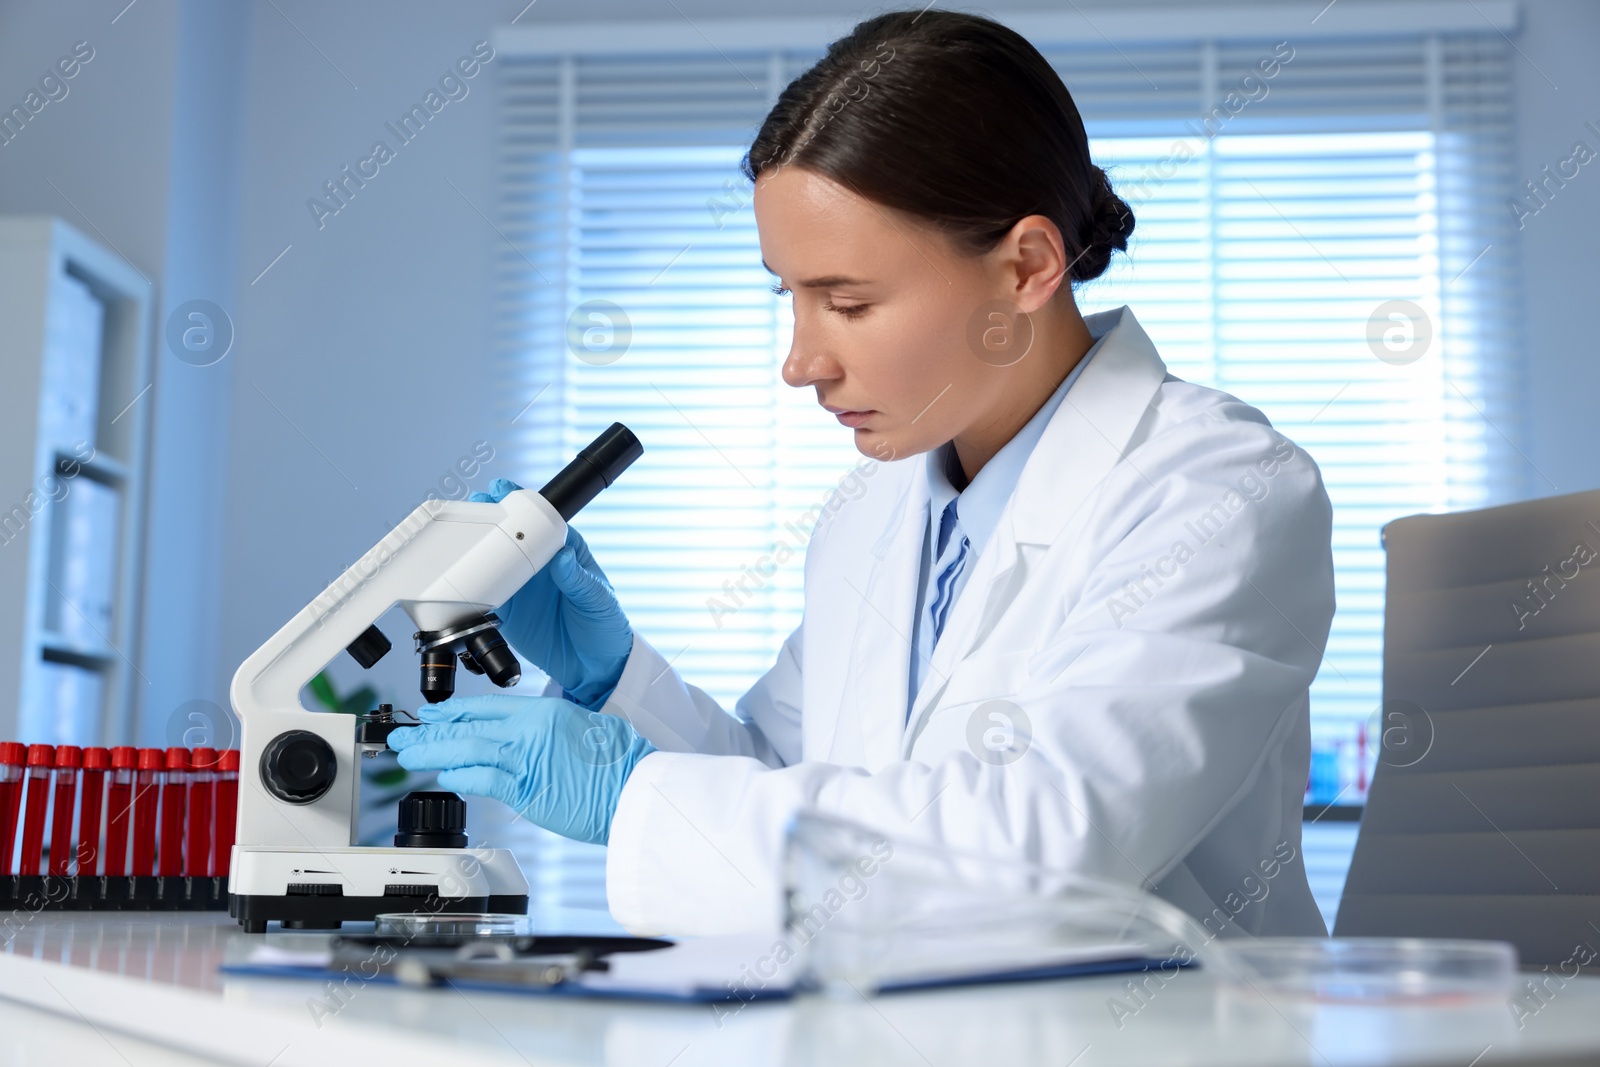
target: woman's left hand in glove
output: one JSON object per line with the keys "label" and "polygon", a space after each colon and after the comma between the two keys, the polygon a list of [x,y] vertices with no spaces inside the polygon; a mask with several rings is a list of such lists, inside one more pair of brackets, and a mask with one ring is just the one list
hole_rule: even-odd
{"label": "woman's left hand in glove", "polygon": [[417,709],[422,725],[393,730],[388,743],[405,769],[439,771],[438,788],[496,798],[538,825],[576,840],[605,844],[622,789],[635,765],[656,748],[621,717],[588,710],[561,698],[489,694],[456,697]]}

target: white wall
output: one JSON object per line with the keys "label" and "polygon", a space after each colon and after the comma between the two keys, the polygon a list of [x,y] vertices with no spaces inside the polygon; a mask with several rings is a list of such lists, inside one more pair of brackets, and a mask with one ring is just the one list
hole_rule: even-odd
{"label": "white wall", "polygon": [[[495,217],[494,135],[496,104],[493,64],[468,82],[466,98],[448,104],[404,147],[384,126],[398,119],[515,9],[479,1],[441,5],[280,1],[253,5],[239,265],[238,338],[234,381],[221,648],[226,666],[233,667],[402,518],[477,440],[496,441],[490,361],[491,271],[499,235],[476,211]],[[306,204],[348,164],[353,170],[378,139],[388,142],[396,155],[321,228]],[[401,650],[379,668],[408,707],[417,687],[404,623],[385,628]],[[360,674],[341,661],[342,676]],[[256,278],[287,247],[281,261]]]}
{"label": "white wall", "polygon": [[[1596,292],[1600,245],[1600,158],[1594,159],[1552,196],[1536,215],[1525,219],[1520,235],[1523,271],[1528,419],[1524,449],[1534,470],[1529,481],[1533,495],[1544,496],[1600,487],[1600,444],[1595,413],[1600,377]],[[1514,56],[1517,150],[1513,183],[1544,179],[1540,169],[1572,156],[1575,141],[1583,140],[1594,154],[1600,152],[1600,5],[1591,0],[1530,0]]]}
{"label": "white wall", "polygon": [[[0,212],[54,212],[114,244],[161,284],[161,314],[190,297],[210,298],[228,310],[236,326],[235,350],[217,367],[192,369],[159,349],[149,607],[140,662],[150,681],[142,706],[145,738],[158,738],[170,711],[189,698],[226,703],[226,683],[237,663],[405,513],[478,440],[503,443],[491,377],[492,263],[507,247],[477,210],[494,217],[494,64],[320,230],[305,204],[346,163],[353,165],[453,62],[524,8],[524,0],[460,0],[448,5],[376,0],[141,0],[111,23],[126,0],[0,0],[0,102],[16,98],[73,40],[91,39],[98,52],[65,101],[50,106],[16,143],[0,149]],[[1591,164],[1522,232],[1528,351],[1525,450],[1542,493],[1600,486],[1592,397],[1600,380],[1592,355],[1594,252],[1600,233],[1600,170]],[[1566,156],[1579,137],[1600,148],[1585,119],[1600,123],[1600,6],[1589,0],[1526,0],[1516,59],[1517,181]],[[539,0],[520,22],[797,13],[777,0]],[[394,695],[414,694],[409,656],[395,656],[381,676]],[[802,11],[882,9],[829,2]],[[477,481],[516,473],[497,461]],[[48,177],[93,221],[93,227],[48,184]],[[995,6],[1056,8],[1053,0]]]}
{"label": "white wall", "polygon": [[[9,107],[77,41],[88,41],[95,54],[70,82],[67,96],[43,108],[14,140],[0,147],[0,212],[55,214],[123,254],[157,284],[157,333],[172,307],[196,297],[230,307],[236,270],[237,172],[243,66],[247,60],[242,7],[196,0],[152,0],[122,11],[123,3],[0,3],[0,99]],[[227,431],[231,363],[199,369],[176,358],[155,339],[154,386],[141,402],[154,405],[144,614],[136,646],[120,650],[138,664],[135,689],[138,741],[167,745],[168,721],[189,701],[219,694],[228,656],[216,641],[221,604],[222,485],[232,444]],[[0,721],[14,721],[10,707],[0,709]],[[11,404],[37,399],[7,397]]]}

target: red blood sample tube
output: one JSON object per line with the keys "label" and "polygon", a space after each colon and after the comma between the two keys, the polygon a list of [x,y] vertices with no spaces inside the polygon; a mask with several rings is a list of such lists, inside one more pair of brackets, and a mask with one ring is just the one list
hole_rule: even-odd
{"label": "red blood sample tube", "polygon": [[139,748],[133,805],[133,861],[131,873],[136,876],[154,875],[159,794],[159,779],[165,766],[165,753],[161,748]]}
{"label": "red blood sample tube", "polygon": [[225,750],[220,755],[215,793],[214,841],[210,863],[210,871],[213,876],[225,876],[229,874],[232,847],[235,836],[240,758],[240,750]]}
{"label": "red blood sample tube", "polygon": [[82,748],[71,745],[63,745],[55,748],[54,795],[51,840],[48,867],[48,874],[66,876],[73,853],[72,840],[72,828],[77,798],[77,783],[82,762]]}
{"label": "red blood sample tube", "polygon": [[27,747],[17,742],[2,742],[0,746],[0,876],[14,874],[14,857]]}
{"label": "red blood sample tube", "polygon": [[190,754],[190,770],[184,875],[204,877],[209,875],[212,840],[211,818],[218,761],[218,753],[210,747],[196,747]]}
{"label": "red blood sample tube", "polygon": [[186,822],[186,806],[189,781],[189,749],[182,747],[168,747],[165,756],[165,771],[161,788],[161,808],[159,872],[163,877],[176,877],[184,873],[183,851]]}
{"label": "red blood sample tube", "polygon": [[133,790],[136,776],[137,750],[126,745],[111,748],[111,779],[108,792],[107,829],[104,875],[123,876],[127,874],[128,848],[133,805]]}
{"label": "red blood sample tube", "polygon": [[77,851],[77,874],[82,877],[96,876],[100,850],[101,813],[105,773],[110,768],[110,750],[99,747],[84,748]]}
{"label": "red blood sample tube", "polygon": [[43,840],[43,832],[49,801],[48,788],[54,757],[54,746],[38,744],[28,746],[23,805],[23,834],[20,873],[24,875],[37,875],[43,873],[40,869]]}

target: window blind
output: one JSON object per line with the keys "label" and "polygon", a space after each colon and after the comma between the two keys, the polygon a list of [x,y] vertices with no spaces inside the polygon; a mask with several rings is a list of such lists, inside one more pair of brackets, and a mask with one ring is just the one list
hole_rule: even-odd
{"label": "window blind", "polygon": [[[1507,44],[1489,32],[1333,40],[1040,46],[1068,84],[1090,131],[1092,149],[1138,217],[1134,242],[1106,276],[1079,289],[1085,311],[1131,305],[1176,376],[1231,392],[1262,410],[1319,463],[1332,500],[1338,612],[1311,701],[1322,800],[1358,801],[1364,789],[1363,726],[1379,708],[1383,584],[1382,523],[1405,514],[1482,506],[1524,496],[1530,469],[1522,458],[1513,237],[1503,202],[1510,185]],[[863,459],[811,396],[778,378],[791,327],[788,304],[768,291],[747,184],[736,165],[778,91],[822,53],[821,49],[503,56],[496,343],[509,450],[520,470],[550,470],[612,421],[626,422],[645,442],[645,458],[576,520],[634,623],[686,677],[729,706],[771,663],[800,616],[803,549],[823,499]],[[548,890],[567,902],[604,900],[597,851],[540,838],[549,866],[571,876]]]}

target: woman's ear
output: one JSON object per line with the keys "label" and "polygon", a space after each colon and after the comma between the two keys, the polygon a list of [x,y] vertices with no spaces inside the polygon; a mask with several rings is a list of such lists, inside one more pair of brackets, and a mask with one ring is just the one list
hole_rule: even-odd
{"label": "woman's ear", "polygon": [[1043,306],[1054,296],[1065,280],[1071,267],[1059,229],[1047,216],[1036,214],[1019,219],[997,248],[1010,292],[1009,297],[1022,312],[1032,312]]}

